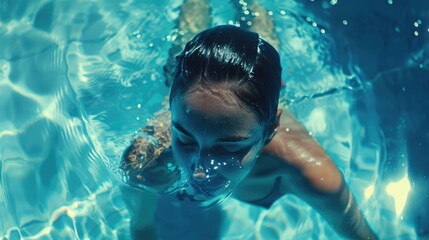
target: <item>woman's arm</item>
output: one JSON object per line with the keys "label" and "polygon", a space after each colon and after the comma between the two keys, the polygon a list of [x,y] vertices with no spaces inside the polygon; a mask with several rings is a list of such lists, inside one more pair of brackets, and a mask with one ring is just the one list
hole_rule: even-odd
{"label": "woman's arm", "polygon": [[122,195],[131,216],[131,221],[130,226],[133,239],[159,239],[159,237],[154,220],[154,216],[157,208],[158,195],[151,192],[163,192],[175,182],[179,175],[178,171],[169,171],[168,165],[172,158],[171,150],[169,147],[171,143],[170,126],[170,113],[166,107],[155,114],[154,119],[147,122],[147,124],[141,131],[141,135],[132,141],[130,145],[125,151],[120,164],[120,168],[124,171],[126,182],[129,186],[121,186]]}
{"label": "woman's arm", "polygon": [[133,239],[145,239],[152,240],[159,239],[159,237],[155,223],[154,218],[157,205],[158,197],[154,195],[147,192],[137,190],[128,186],[121,186],[121,191],[128,210],[130,214],[131,218],[130,228]]}
{"label": "woman's arm", "polygon": [[290,178],[294,182],[290,182],[287,187],[290,192],[298,196],[307,202],[325,218],[337,232],[346,237],[354,239],[377,239],[376,235],[368,225],[357,205],[353,196],[346,184],[341,173],[317,141],[311,136],[308,133],[302,124],[288,111],[284,111],[279,128],[276,135],[270,143],[264,148],[264,152],[280,158],[293,168],[294,177]]}

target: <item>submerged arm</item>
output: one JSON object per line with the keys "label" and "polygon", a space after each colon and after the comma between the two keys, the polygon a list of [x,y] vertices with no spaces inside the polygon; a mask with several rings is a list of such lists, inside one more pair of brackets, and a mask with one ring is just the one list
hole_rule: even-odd
{"label": "submerged arm", "polygon": [[327,154],[316,140],[310,136],[304,127],[291,113],[286,111],[283,116],[279,129],[276,135],[264,150],[266,153],[273,154],[285,161],[293,168],[294,172],[293,182],[288,184],[289,191],[301,198],[308,203],[322,215],[338,233],[346,237],[354,239],[378,239],[367,223],[356,202],[352,194],[346,184],[341,173]]}
{"label": "submerged arm", "polygon": [[142,136],[137,137],[125,151],[120,163],[120,167],[124,172],[124,176],[126,183],[131,186],[121,186],[122,195],[131,216],[131,232],[134,239],[159,239],[159,237],[154,220],[159,195],[148,191],[161,192],[168,188],[177,179],[178,171],[168,171],[168,165],[172,157],[170,149],[171,138],[169,129],[170,127],[170,113],[166,107],[155,114],[155,118],[147,122],[147,124],[141,131]]}

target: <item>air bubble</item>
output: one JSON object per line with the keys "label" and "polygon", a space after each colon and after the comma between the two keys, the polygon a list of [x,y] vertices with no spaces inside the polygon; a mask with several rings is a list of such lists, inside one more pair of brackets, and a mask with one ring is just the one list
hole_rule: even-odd
{"label": "air bubble", "polygon": [[347,20],[343,20],[342,22],[344,25],[348,25],[348,21]]}

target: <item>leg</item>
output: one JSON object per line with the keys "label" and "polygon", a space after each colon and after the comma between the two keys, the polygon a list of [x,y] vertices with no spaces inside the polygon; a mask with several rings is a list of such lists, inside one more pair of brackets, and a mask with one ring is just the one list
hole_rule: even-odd
{"label": "leg", "polygon": [[211,25],[211,9],[208,0],[186,0],[181,7],[181,11],[179,16],[177,25],[178,29],[178,35],[172,46],[169,51],[169,58],[164,68],[165,82],[167,86],[171,86],[172,82],[172,75],[175,69],[175,59],[178,54],[183,50],[187,42],[194,36],[201,31],[210,27]]}
{"label": "leg", "polygon": [[233,4],[238,8],[237,15],[238,13],[237,19],[238,17],[240,23],[240,27],[247,29],[251,31],[256,32],[260,35],[260,37],[269,43],[277,50],[279,50],[279,41],[274,31],[274,25],[273,18],[268,12],[265,7],[260,5],[257,0],[250,0],[246,2],[242,1],[238,2],[233,0]]}

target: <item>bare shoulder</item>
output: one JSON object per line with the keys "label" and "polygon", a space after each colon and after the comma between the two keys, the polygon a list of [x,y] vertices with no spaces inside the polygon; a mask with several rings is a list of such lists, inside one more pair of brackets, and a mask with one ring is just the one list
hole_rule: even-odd
{"label": "bare shoulder", "polygon": [[342,175],[332,160],[315,138],[312,137],[305,128],[295,117],[292,112],[284,109],[278,130],[272,141],[263,149],[264,153],[275,156],[285,162],[286,165],[294,169],[294,173],[296,173],[304,183],[315,190],[322,191],[336,191],[342,186],[343,182]]}
{"label": "bare shoulder", "polygon": [[[154,180],[153,177],[166,167],[167,164],[172,161],[172,155],[170,147],[171,143],[170,118],[171,117],[170,112],[167,108],[164,108],[154,114],[154,118],[149,120],[143,128],[139,130],[138,136],[134,138],[128,148],[125,150],[121,160],[120,167],[124,172],[128,183],[134,185],[145,184],[143,185],[151,184],[150,180]],[[160,184],[159,180],[156,180],[156,184]]]}

